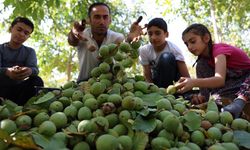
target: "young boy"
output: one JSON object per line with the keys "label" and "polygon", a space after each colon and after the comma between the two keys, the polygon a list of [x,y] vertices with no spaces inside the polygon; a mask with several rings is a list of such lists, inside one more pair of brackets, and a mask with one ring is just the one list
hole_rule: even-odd
{"label": "young boy", "polygon": [[30,36],[34,29],[34,25],[29,19],[22,17],[16,17],[11,24],[9,31],[11,35],[10,41],[6,43],[1,44],[0,47],[0,97],[11,100],[19,105],[25,104],[27,100],[36,94],[36,90],[33,86],[43,86],[43,81],[38,75],[39,72],[37,64],[37,59],[36,55],[35,50],[29,47],[22,45]]}
{"label": "young boy", "polygon": [[167,23],[161,18],[153,18],[147,25],[147,31],[150,43],[143,46],[139,48],[140,54],[140,62],[143,67],[143,71],[146,81],[156,84],[157,86],[165,88],[172,84],[174,80],[175,81],[179,80],[180,76],[186,77],[190,76],[181,50],[177,46],[171,42],[166,40],[168,34]]}

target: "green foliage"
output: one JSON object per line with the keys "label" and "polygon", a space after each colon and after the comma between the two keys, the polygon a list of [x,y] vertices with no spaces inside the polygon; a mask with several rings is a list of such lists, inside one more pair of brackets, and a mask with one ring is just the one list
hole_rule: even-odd
{"label": "green foliage", "polygon": [[234,131],[234,138],[235,142],[239,143],[239,145],[244,147],[248,149],[250,148],[250,143],[245,139],[249,139],[250,137],[250,133],[249,133],[245,131]]}
{"label": "green foliage", "polygon": [[[207,26],[213,35],[216,34],[213,28],[213,23],[211,20],[216,19],[216,25],[218,29],[218,34],[221,39],[220,41],[232,44],[242,48],[249,53],[250,49],[249,50],[250,45],[248,37],[250,30],[250,18],[249,14],[250,10],[250,1],[246,0],[241,0],[237,1],[231,0],[223,0],[219,1],[213,0],[209,1],[203,0],[181,0],[180,2],[166,3],[167,7],[166,12],[171,12],[177,15],[182,17],[188,24],[197,23],[201,23]],[[215,19],[211,13],[212,8],[212,4],[214,5]],[[165,2],[165,0],[158,0],[157,3]]]}
{"label": "green foliage", "polygon": [[[25,16],[31,19],[35,25],[35,29],[29,41],[36,51],[37,52],[40,74],[44,80],[47,86],[58,86],[70,80],[75,80],[78,74],[78,64],[76,56],[76,50],[67,43],[67,35],[73,24],[74,20],[80,20],[87,17],[88,6],[97,0],[86,0],[82,1],[76,0],[42,0],[30,1],[26,0],[20,1],[10,0],[6,0],[0,3],[0,14],[5,17],[0,19],[0,26],[1,32],[7,32],[7,31],[12,20],[17,16]],[[187,0],[176,1],[166,0],[154,0],[158,5],[165,8],[161,15],[165,16],[174,14],[185,19],[189,24],[197,22],[205,24],[213,34],[214,32],[211,20],[211,2],[214,2],[215,10],[216,24],[218,28],[218,32],[221,37],[221,41],[233,44],[244,49],[250,56],[250,44],[248,36],[250,31],[250,17],[249,13],[250,9],[250,1],[246,0],[240,0],[236,1],[232,0],[210,1],[200,0],[202,1],[196,0],[191,1]],[[138,0],[130,7],[124,4],[125,0],[100,0],[106,3],[111,7],[112,21],[110,28],[125,35],[128,33],[130,25],[140,16],[147,16],[142,7],[146,0]],[[128,77],[143,73],[140,64],[135,64],[135,65],[127,69]]]}
{"label": "green foliage", "polygon": [[189,130],[190,131],[194,131],[198,129],[200,127],[201,123],[201,117],[195,112],[190,111],[188,112],[184,115],[185,122],[184,124]]}
{"label": "green foliage", "polygon": [[[70,80],[75,80],[78,73],[78,65],[76,53],[77,52],[75,48],[70,46],[67,41],[67,35],[71,28],[75,19],[79,21],[87,17],[87,13],[89,5],[97,1],[95,0],[86,0],[82,1],[76,0],[42,0],[30,1],[26,0],[22,1],[6,0],[0,4],[4,6],[3,10],[1,9],[0,13],[3,14],[10,11],[10,15],[1,20],[0,27],[1,30],[6,32],[11,22],[16,16],[24,16],[30,18],[34,23],[35,27],[34,32],[29,40],[31,42],[31,46],[34,47],[37,53],[40,75],[44,79],[46,86],[58,86]],[[108,0],[110,1],[101,0],[106,3],[111,7],[112,17],[112,23],[110,28],[118,32],[124,33],[125,36],[129,30],[130,25],[142,12],[139,6],[133,9],[128,9],[122,0]],[[4,27],[6,30],[2,30]]]}

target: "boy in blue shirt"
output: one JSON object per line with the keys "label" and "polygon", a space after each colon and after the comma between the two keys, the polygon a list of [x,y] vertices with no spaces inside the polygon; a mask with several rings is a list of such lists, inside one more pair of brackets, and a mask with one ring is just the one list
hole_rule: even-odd
{"label": "boy in blue shirt", "polygon": [[11,34],[11,38],[9,42],[0,44],[0,97],[11,100],[19,105],[25,104],[27,100],[36,94],[35,86],[43,86],[43,81],[38,75],[39,72],[37,64],[37,59],[36,54],[34,49],[23,45],[23,44],[30,36],[34,29],[34,25],[29,19],[22,17],[16,17],[13,21],[9,30]]}

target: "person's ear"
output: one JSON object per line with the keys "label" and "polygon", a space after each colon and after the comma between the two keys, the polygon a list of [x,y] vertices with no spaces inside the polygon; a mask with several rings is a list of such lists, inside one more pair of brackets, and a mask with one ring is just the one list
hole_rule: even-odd
{"label": "person's ear", "polygon": [[208,43],[210,40],[211,39],[209,34],[207,32],[203,37],[203,41],[206,43]]}
{"label": "person's ear", "polygon": [[166,38],[168,38],[169,34],[169,32],[166,32],[164,33]]}

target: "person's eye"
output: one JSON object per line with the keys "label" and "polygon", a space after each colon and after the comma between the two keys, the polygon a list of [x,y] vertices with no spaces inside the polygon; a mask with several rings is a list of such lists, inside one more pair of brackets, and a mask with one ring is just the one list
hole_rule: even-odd
{"label": "person's eye", "polygon": [[156,32],[155,35],[159,36],[160,34],[161,36],[161,32]]}
{"label": "person's eye", "polygon": [[102,17],[104,18],[102,19],[107,20],[108,19],[108,15]]}
{"label": "person's eye", "polygon": [[20,32],[23,30],[19,28],[15,29]]}
{"label": "person's eye", "polygon": [[24,32],[25,35],[28,36],[31,34],[28,32]]}
{"label": "person's eye", "polygon": [[96,19],[100,19],[102,17],[98,15],[97,15],[93,17]]}
{"label": "person's eye", "polygon": [[193,44],[197,41],[194,40],[191,40],[190,43]]}

